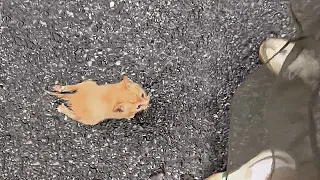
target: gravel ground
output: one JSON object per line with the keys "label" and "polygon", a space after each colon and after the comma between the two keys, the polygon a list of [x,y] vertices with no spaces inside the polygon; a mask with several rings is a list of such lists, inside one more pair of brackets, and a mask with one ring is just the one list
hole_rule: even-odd
{"label": "gravel ground", "polygon": [[[235,89],[243,79],[259,65],[257,50],[260,43],[269,36],[283,36],[288,30],[289,20],[287,10],[287,1],[276,0],[254,1],[225,0],[220,2],[209,0],[158,1],[148,0],[141,1],[133,0],[120,1],[100,0],[71,0],[67,1],[33,0],[1,0],[0,63],[0,161],[0,179],[146,179],[163,165],[166,172],[165,179],[182,179],[187,174],[196,179],[201,179],[213,172],[225,170],[226,166],[230,101]],[[102,83],[112,83],[120,81],[122,74],[126,74],[135,81],[141,83],[146,90],[152,94],[151,106],[148,111],[138,115],[131,121],[108,120],[94,126],[84,126],[67,118],[56,112],[57,99],[44,94],[42,88],[47,88],[58,82],[64,84],[77,83],[85,79],[92,79]]]}

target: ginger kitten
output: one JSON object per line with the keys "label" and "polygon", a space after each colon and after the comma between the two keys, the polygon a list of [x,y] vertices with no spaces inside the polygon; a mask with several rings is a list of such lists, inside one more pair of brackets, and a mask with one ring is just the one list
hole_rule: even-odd
{"label": "ginger kitten", "polygon": [[[99,85],[96,82],[89,80],[77,84],[64,86],[58,85],[54,86],[54,92],[46,91],[48,94],[53,95],[59,98],[67,101],[68,108],[63,102],[57,107],[57,111],[64,114],[70,118],[87,125],[94,125],[106,119],[127,119],[129,120],[134,117],[136,113],[147,109],[149,104],[150,97],[146,93],[140,85],[130,80],[127,76],[123,76],[123,80],[121,82],[113,84]],[[75,93],[64,93],[67,92],[74,92]]]}

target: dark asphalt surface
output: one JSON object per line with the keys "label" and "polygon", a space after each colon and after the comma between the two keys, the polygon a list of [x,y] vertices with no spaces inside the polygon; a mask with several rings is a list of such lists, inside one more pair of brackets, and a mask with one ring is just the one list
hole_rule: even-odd
{"label": "dark asphalt surface", "polygon": [[[284,35],[288,30],[289,20],[287,10],[287,1],[253,1],[226,0],[219,2],[210,0],[158,1],[146,0],[142,1],[78,0],[63,1],[37,0],[1,0],[0,58],[0,179],[146,179],[163,165],[166,171],[165,179],[179,179],[187,173],[196,179],[201,179],[213,172],[225,170],[226,166],[230,101],[235,89],[248,73],[252,72],[259,64],[257,52],[260,43],[268,37]],[[42,88],[47,88],[58,82],[64,84],[77,83],[85,79],[92,79],[102,83],[113,83],[119,81],[124,73],[137,82],[141,83],[152,95],[150,110],[137,116],[131,121],[122,121],[112,120],[103,122],[95,126],[85,126],[66,118],[55,111],[57,99],[44,94]]]}

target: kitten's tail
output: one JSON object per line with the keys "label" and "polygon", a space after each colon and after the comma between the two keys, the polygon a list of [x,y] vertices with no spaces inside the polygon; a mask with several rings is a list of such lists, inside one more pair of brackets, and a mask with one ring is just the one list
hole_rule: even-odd
{"label": "kitten's tail", "polygon": [[65,100],[69,100],[69,98],[70,94],[64,94],[50,91],[43,89],[47,94],[52,95]]}

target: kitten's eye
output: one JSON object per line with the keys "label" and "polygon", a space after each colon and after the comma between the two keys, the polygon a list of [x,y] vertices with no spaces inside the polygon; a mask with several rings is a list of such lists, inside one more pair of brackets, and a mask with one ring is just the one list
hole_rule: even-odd
{"label": "kitten's eye", "polygon": [[145,95],[142,93],[141,96],[143,99]]}
{"label": "kitten's eye", "polygon": [[140,109],[141,107],[141,105],[139,105],[138,104],[137,109]]}

